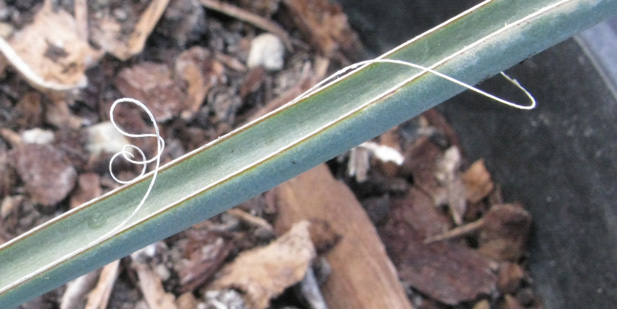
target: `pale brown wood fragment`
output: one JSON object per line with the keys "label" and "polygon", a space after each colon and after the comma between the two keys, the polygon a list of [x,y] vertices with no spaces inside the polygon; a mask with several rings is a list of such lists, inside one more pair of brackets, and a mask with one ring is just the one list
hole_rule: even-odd
{"label": "pale brown wood fragment", "polygon": [[340,242],[325,255],[332,268],[332,273],[321,290],[330,308],[412,308],[398,279],[395,268],[387,255],[374,227],[358,201],[346,185],[334,179],[327,167],[323,164],[279,186],[272,191],[278,206],[279,212],[274,231],[280,234],[288,229],[293,223],[307,219],[318,219],[327,221],[338,234],[342,235]]}
{"label": "pale brown wood fragment", "polygon": [[103,309],[107,308],[112,291],[118,276],[119,270],[120,260],[117,260],[108,264],[103,268],[99,277],[98,282],[96,286],[89,294],[87,298],[87,302],[84,308],[87,309]]}

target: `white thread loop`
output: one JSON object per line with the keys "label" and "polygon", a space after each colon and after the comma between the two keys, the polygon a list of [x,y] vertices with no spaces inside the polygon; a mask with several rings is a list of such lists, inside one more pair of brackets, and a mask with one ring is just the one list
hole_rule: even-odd
{"label": "white thread loop", "polygon": [[371,64],[378,63],[382,63],[402,65],[416,69],[423,70],[415,76],[419,76],[426,72],[430,73],[454,83],[505,105],[522,110],[530,110],[535,108],[537,104],[535,99],[517,80],[510,77],[501,71],[501,75],[518,88],[523,91],[530,101],[530,105],[522,105],[498,97],[492,94],[486,92],[478,88],[427,67],[402,60],[379,58],[376,59],[368,60],[355,63],[344,68],[331,75],[308,90],[296,98],[292,102],[296,102],[337,82],[337,80]]}
{"label": "white thread loop", "polygon": [[[157,154],[148,160],[143,151],[138,147],[132,144],[124,145],[121,151],[112,156],[109,163],[109,170],[113,179],[119,183],[124,184],[128,184],[134,182],[146,174],[147,166],[150,163],[155,162],[155,166],[152,173],[152,177],[147,190],[140,202],[130,215],[113,229],[99,239],[103,239],[113,234],[131,220],[139,211],[143,206],[146,200],[150,194],[157,177],[160,166],[160,159],[165,146],[165,142],[161,136],[156,120],[150,110],[141,102],[135,99],[129,98],[122,98],[115,101],[112,105],[110,111],[110,120],[113,126],[124,136],[136,138],[151,137],[157,138]],[[142,134],[135,134],[124,131],[115,121],[114,116],[115,108],[122,103],[131,103],[136,105],[142,109],[148,116],[154,128],[155,134],[148,133]],[[114,160],[121,156],[130,163],[143,165],[140,175],[131,180],[125,181],[118,179],[115,175],[112,168]],[[136,160],[135,156],[131,150],[137,151],[141,155],[141,160]]]}

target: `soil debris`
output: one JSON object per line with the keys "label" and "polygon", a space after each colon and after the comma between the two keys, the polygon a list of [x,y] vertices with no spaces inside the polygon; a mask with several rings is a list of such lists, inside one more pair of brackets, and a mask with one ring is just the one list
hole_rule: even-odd
{"label": "soil debris", "polygon": [[148,102],[148,105],[157,122],[163,122],[168,120],[177,115],[186,108],[186,98],[185,94],[171,76],[171,72],[166,64],[161,64],[148,62],[144,62],[130,68],[126,68],[120,71],[116,80],[116,86],[124,96],[133,98],[143,102]]}
{"label": "soil debris", "polygon": [[11,63],[33,86],[41,89],[64,90],[87,86],[87,80],[85,70],[96,63],[101,55],[91,48],[89,44],[80,37],[77,31],[75,20],[69,13],[63,10],[54,10],[48,5],[44,5],[35,16],[33,22],[16,33],[9,40],[10,47],[2,38],[0,41],[4,55]]}
{"label": "soil debris", "polygon": [[498,288],[501,293],[506,294],[510,294],[515,293],[518,289],[520,285],[522,280],[525,276],[524,270],[522,268],[519,264],[515,263],[504,262],[500,267],[498,274]]}
{"label": "soil debris", "polygon": [[472,300],[479,296],[491,294],[496,289],[497,277],[493,272],[491,262],[463,244],[454,242],[444,242],[429,244],[424,244],[424,237],[438,234],[449,228],[450,224],[448,218],[438,212],[430,198],[414,187],[405,198],[394,200],[391,218],[380,231],[390,253],[402,279],[421,292],[445,304],[453,305]]}
{"label": "soil debris", "polygon": [[479,239],[479,252],[484,255],[499,260],[503,260],[516,261],[522,257],[525,251],[528,236],[531,225],[531,215],[519,204],[493,205],[484,217],[485,225]]}
{"label": "soil debris", "polygon": [[73,189],[77,175],[75,170],[69,162],[64,154],[51,145],[25,144],[9,152],[10,161],[25,185],[26,190],[33,201],[44,206],[52,207],[65,198],[69,192]]}
{"label": "soil debris", "polygon": [[[189,259],[188,262],[183,264],[179,270],[180,282],[182,286],[182,291],[186,292],[195,290],[200,286],[211,280],[216,272],[220,269],[226,259],[231,252],[231,244],[218,237],[208,232],[205,239],[198,241],[205,244],[199,248],[194,249],[190,248],[185,249]],[[200,245],[192,243],[187,244],[194,247]],[[194,237],[189,238],[194,240]]]}
{"label": "soil debris", "polygon": [[340,6],[333,3],[327,0],[309,1],[303,0],[284,0],[283,2],[289,12],[294,23],[317,51],[319,51],[321,55],[331,59],[335,58],[345,57],[352,60],[358,60],[362,46],[357,35],[351,28],[347,21],[347,17],[343,12]]}
{"label": "soil debris", "polygon": [[164,289],[161,278],[151,267],[146,261],[155,254],[149,252],[149,248],[156,248],[152,245],[136,252],[131,255],[132,261],[131,266],[137,273],[140,289],[149,308],[154,309],[177,309],[175,302],[176,299],[173,293],[167,293]]}
{"label": "soil debris", "polygon": [[241,254],[230,264],[224,267],[208,289],[218,290],[232,288],[240,290],[244,293],[246,302],[253,308],[266,308],[272,298],[280,294],[288,287],[302,280],[306,273],[311,261],[315,256],[315,251],[310,239],[309,228],[310,223],[304,221],[296,224],[285,234],[266,247],[254,249]]}
{"label": "soil debris", "polygon": [[280,231],[300,220],[319,220],[328,223],[336,233],[342,236],[336,245],[324,255],[331,267],[332,273],[321,290],[330,308],[411,308],[400,284],[392,263],[386,254],[384,246],[370,220],[353,194],[345,184],[335,179],[325,165],[321,165],[281,185],[271,192],[274,195],[279,212],[274,230]]}
{"label": "soil debris", "polygon": [[87,298],[85,309],[103,309],[108,308],[109,301],[113,288],[118,276],[120,260],[117,260],[103,267],[100,273],[96,286],[88,293]]}
{"label": "soil debris", "polygon": [[284,43],[287,48],[291,50],[292,46],[288,33],[278,25],[270,20],[224,2],[217,0],[200,0],[201,3],[207,8],[233,17],[253,25],[256,27],[272,33],[278,36]]}
{"label": "soil debris", "polygon": [[89,11],[90,29],[92,41],[98,46],[121,60],[126,60],[135,55],[142,52],[148,37],[163,14],[170,0],[154,0],[144,7],[144,2],[137,2],[136,6],[132,2],[112,1],[99,1],[93,5],[94,9]]}
{"label": "soil debris", "polygon": [[86,173],[84,174],[80,174],[78,178],[76,191],[71,195],[70,202],[70,207],[74,208],[91,200],[98,197],[102,194],[102,189],[100,183],[100,176],[95,173]]}
{"label": "soil debris", "polygon": [[494,184],[491,179],[491,177],[484,164],[484,160],[478,160],[472,164],[470,168],[464,173],[462,177],[466,187],[466,198],[469,203],[477,203],[488,196],[494,189]]}
{"label": "soil debris", "polygon": [[220,83],[224,83],[226,74],[224,66],[218,61],[212,57],[211,53],[206,49],[199,47],[192,47],[179,55],[175,63],[175,73],[176,77],[186,84],[186,92],[188,96],[187,108],[183,111],[181,115],[184,120],[191,120],[201,107],[210,89]]}

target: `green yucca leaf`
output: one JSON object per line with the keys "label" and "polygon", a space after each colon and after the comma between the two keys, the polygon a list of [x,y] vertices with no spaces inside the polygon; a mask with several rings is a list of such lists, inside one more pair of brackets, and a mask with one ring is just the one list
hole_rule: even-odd
{"label": "green yucca leaf", "polygon": [[[104,235],[130,214],[142,197],[148,185],[149,177],[116,190],[67,213],[5,245],[0,248],[0,308],[12,307],[53,289],[77,277],[202,221],[275,186],[379,134],[464,90],[465,89],[428,73],[412,77],[420,71],[403,66],[379,63],[361,69],[295,104],[286,106],[163,167],[150,196],[140,211],[129,223],[108,239],[89,247],[90,243]],[[486,1],[436,29],[414,39],[387,54],[387,58],[400,59],[429,67],[473,85],[529,57],[616,13],[617,0],[496,0]]]}

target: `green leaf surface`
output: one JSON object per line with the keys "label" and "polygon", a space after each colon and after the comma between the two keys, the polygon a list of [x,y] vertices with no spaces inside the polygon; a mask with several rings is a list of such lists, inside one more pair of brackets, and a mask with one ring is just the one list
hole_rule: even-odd
{"label": "green leaf surface", "polygon": [[[77,277],[200,222],[275,186],[365,141],[374,137],[461,92],[465,89],[431,74],[398,65],[379,63],[365,67],[310,96],[278,110],[200,148],[162,168],[150,196],[139,213],[125,226],[111,237],[94,245],[93,241],[104,235],[130,214],[142,197],[148,185],[149,177],[114,191],[71,211],[0,247],[0,308],[10,308],[55,288]],[[387,58],[403,60],[429,67],[470,84],[474,84],[503,70],[601,21],[617,12],[617,0],[540,0],[534,1],[498,0],[484,2],[435,29],[404,44],[387,54]]]}

